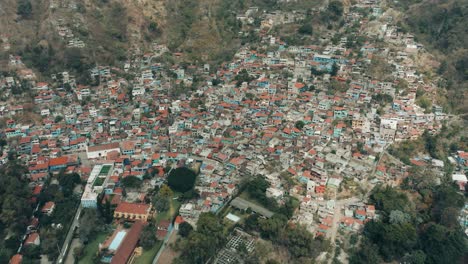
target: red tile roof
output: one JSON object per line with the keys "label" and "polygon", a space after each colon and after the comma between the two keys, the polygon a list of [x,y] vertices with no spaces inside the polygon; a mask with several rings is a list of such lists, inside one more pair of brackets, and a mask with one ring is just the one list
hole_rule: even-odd
{"label": "red tile roof", "polygon": [[43,186],[41,185],[36,185],[33,190],[33,195],[39,195],[41,193]]}
{"label": "red tile roof", "polygon": [[140,221],[136,221],[133,225],[130,230],[125,237],[113,258],[112,257],[111,264],[125,264],[131,256],[138,242],[139,237],[141,232],[143,228],[143,223]]}
{"label": "red tile roof", "polygon": [[55,166],[66,165],[68,161],[68,157],[66,156],[62,156],[64,157],[52,158],[49,162],[49,166]]}
{"label": "red tile roof", "polygon": [[12,264],[20,264],[22,261],[22,255],[20,254],[16,254],[11,258],[9,263]]}
{"label": "red tile roof", "polygon": [[133,203],[123,202],[119,204],[115,210],[115,212],[126,213],[138,214],[141,215],[146,214],[149,212],[150,208],[150,206],[146,204],[140,203]]}
{"label": "red tile roof", "polygon": [[184,220],[181,216],[177,216],[175,220],[175,223],[181,224],[179,223],[186,222]]}
{"label": "red tile roof", "polygon": [[115,149],[119,149],[119,143],[117,142],[112,143],[107,144],[92,146],[88,147],[88,152],[102,151],[105,150]]}
{"label": "red tile roof", "polygon": [[45,203],[43,207],[42,208],[42,212],[49,210],[51,210],[55,205],[55,203],[51,201],[50,201],[46,203]]}
{"label": "red tile roof", "polygon": [[31,179],[32,181],[36,181],[40,179],[45,178],[48,176],[48,173],[44,172],[45,173],[39,173],[33,174],[31,175]]}
{"label": "red tile roof", "polygon": [[363,210],[357,210],[355,211],[356,215],[365,216],[366,214],[367,213]]}

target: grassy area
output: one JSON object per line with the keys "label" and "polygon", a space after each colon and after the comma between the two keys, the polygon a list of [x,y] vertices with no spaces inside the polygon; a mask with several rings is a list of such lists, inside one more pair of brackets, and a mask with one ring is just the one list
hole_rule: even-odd
{"label": "grassy area", "polygon": [[162,241],[157,241],[155,245],[150,249],[146,250],[144,250],[141,256],[135,259],[135,264],[147,264],[152,263],[153,260],[162,245]]}
{"label": "grassy area", "polygon": [[93,259],[98,250],[99,244],[100,243],[104,242],[108,234],[104,232],[98,234],[96,238],[85,246],[83,258],[80,259],[78,263],[80,264],[84,264],[93,263]]}
{"label": "grassy area", "polygon": [[93,188],[95,186],[102,186],[103,182],[104,184],[105,178],[101,178],[99,177],[97,178],[96,178],[93,184]]}
{"label": "grassy area", "polygon": [[101,170],[99,174],[100,175],[107,175],[111,168],[111,166],[109,165],[104,165]]}
{"label": "grassy area", "polygon": [[156,224],[157,224],[162,220],[170,220],[170,216],[169,211],[164,211],[166,212],[158,212],[156,217],[155,220]]}
{"label": "grassy area", "polygon": [[[172,220],[172,218],[176,215],[181,204],[177,199],[171,199],[170,208],[169,210],[161,213],[158,213],[155,219],[156,224],[157,224],[162,220]],[[177,195],[173,195],[176,197],[177,197]]]}

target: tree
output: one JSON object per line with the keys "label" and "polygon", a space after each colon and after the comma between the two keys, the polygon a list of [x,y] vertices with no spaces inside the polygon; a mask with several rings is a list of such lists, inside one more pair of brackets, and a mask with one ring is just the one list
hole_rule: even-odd
{"label": "tree", "polygon": [[150,23],[148,27],[148,30],[153,33],[157,33],[161,31],[160,30],[157,23],[153,21],[151,22]]}
{"label": "tree", "polygon": [[223,225],[221,223],[219,218],[215,215],[211,213],[201,213],[197,225],[197,230],[191,232],[187,239],[186,238],[181,246],[181,255],[178,260],[179,262],[186,263],[206,263],[206,261],[215,255],[225,242],[225,237]]}
{"label": "tree", "polygon": [[1,138],[0,141],[0,148],[2,148],[7,145],[7,141],[5,139]]}
{"label": "tree", "polygon": [[98,196],[97,201],[97,207],[98,211],[106,224],[108,224],[112,222],[113,218],[113,212],[110,200],[107,198],[105,198],[104,194],[102,194]]}
{"label": "tree", "polygon": [[330,71],[331,76],[337,76],[338,70],[339,72],[339,66],[335,63],[337,62],[333,63],[332,67],[331,72]]}
{"label": "tree", "polygon": [[286,216],[288,219],[292,217],[294,213],[299,206],[300,203],[298,199],[297,198],[292,196],[286,195],[284,198],[284,205],[280,207],[279,208],[278,212]]}
{"label": "tree", "polygon": [[31,196],[31,191],[28,187],[28,184],[24,176],[27,171],[25,167],[17,163],[16,159],[12,159],[6,164],[0,167],[0,226],[2,230],[7,230],[13,233],[13,236],[18,236],[23,233],[26,226],[32,213],[32,209],[29,200]]}
{"label": "tree", "polygon": [[25,247],[24,247],[22,252],[23,256],[32,259],[39,259],[40,257],[41,252],[40,251],[40,247],[35,245],[29,245]]}
{"label": "tree", "polygon": [[178,234],[183,237],[188,237],[193,230],[193,227],[187,222],[181,222],[183,223],[179,224],[179,229]]}
{"label": "tree", "polygon": [[154,225],[152,224],[147,224],[143,229],[140,238],[140,244],[144,249],[148,249],[152,247],[157,241],[156,234],[156,229]]}
{"label": "tree", "polygon": [[169,198],[164,197],[159,194],[156,194],[153,200],[153,204],[157,211],[159,212],[163,212],[169,210],[170,206],[170,203]]}
{"label": "tree", "polygon": [[417,237],[416,229],[412,223],[393,224],[374,221],[370,221],[365,226],[364,232],[366,236],[372,242],[378,245],[380,254],[384,257],[384,260],[389,261],[393,259],[397,259],[403,257],[404,254],[416,246],[418,235]]}
{"label": "tree", "polygon": [[267,219],[259,219],[258,221],[259,225],[260,233],[263,238],[270,239],[276,239],[278,238],[281,231],[284,227],[286,224],[288,219],[284,215],[278,214],[274,214],[271,218]]}
{"label": "tree", "polygon": [[422,264],[426,263],[426,255],[423,251],[419,250],[415,250],[410,253],[406,253],[404,257],[401,259],[401,263]]}
{"label": "tree", "polygon": [[394,210],[398,210],[404,212],[406,212],[411,209],[408,207],[409,203],[408,197],[404,193],[396,191],[395,189],[388,186],[384,187],[377,187],[373,192],[370,197],[372,202],[376,205],[376,209],[383,211],[388,215]]}
{"label": "tree", "polygon": [[460,209],[464,206],[464,199],[463,195],[459,194],[454,186],[448,185],[441,185],[436,188],[434,194],[434,205],[433,203],[432,213],[434,220],[450,225],[451,221],[458,221],[449,219],[450,215],[454,216],[451,214],[449,208],[453,208]]}
{"label": "tree", "polygon": [[293,228],[287,228],[283,234],[282,244],[287,248],[291,255],[295,258],[299,258],[303,257],[310,258],[315,258],[323,251],[325,251],[326,245],[321,239],[315,239],[313,235],[302,226],[298,226]]}
{"label": "tree", "polygon": [[441,225],[436,224],[432,223],[426,229],[421,238],[422,247],[427,257],[426,263],[432,264],[441,263],[457,263],[461,256],[467,251],[466,240],[463,233],[458,230],[452,231]]}
{"label": "tree", "polygon": [[54,123],[58,123],[62,121],[63,120],[63,116],[59,115],[54,118]]}
{"label": "tree", "polygon": [[79,232],[79,237],[82,243],[86,243],[91,240],[93,240],[98,230],[98,228],[102,225],[101,221],[98,217],[97,212],[96,210],[92,209],[85,208],[79,221],[80,225]]}
{"label": "tree", "polygon": [[167,198],[171,198],[173,196],[173,192],[168,185],[164,184],[163,184],[159,190],[158,194],[162,197]]}
{"label": "tree", "polygon": [[17,10],[17,14],[23,17],[29,17],[32,13],[32,5],[30,1],[31,0],[20,0],[18,1]]}
{"label": "tree", "polygon": [[299,26],[298,32],[299,34],[308,35],[312,35],[313,33],[313,28],[310,21],[307,22],[300,27]]}
{"label": "tree", "polygon": [[404,213],[398,210],[394,210],[390,212],[389,221],[390,223],[395,224],[407,223],[410,222],[411,218],[409,214]]}
{"label": "tree", "polygon": [[438,142],[438,138],[437,136],[433,136],[429,134],[428,130],[425,130],[422,136],[423,141],[424,139],[425,144],[425,148],[428,153],[434,158],[438,158],[437,147]]}
{"label": "tree", "polygon": [[49,259],[55,259],[58,255],[57,245],[59,243],[57,230],[50,228],[42,228],[41,231],[41,252],[48,255]]}
{"label": "tree", "polygon": [[453,207],[448,207],[444,209],[443,208],[440,218],[440,223],[448,228],[453,229],[455,229],[459,227],[459,223],[458,218],[460,209]]}
{"label": "tree", "polygon": [[142,184],[142,180],[135,176],[127,176],[121,180],[122,185],[128,188],[140,188]]}
{"label": "tree", "polygon": [[0,248],[0,263],[9,263],[10,259],[10,257],[14,251],[7,250],[6,248]]}
{"label": "tree", "polygon": [[254,77],[250,76],[247,70],[246,69],[242,69],[235,77],[234,79],[237,81],[236,86],[239,87],[243,82],[247,82],[248,83],[254,79]]}
{"label": "tree", "polygon": [[300,120],[295,123],[295,127],[300,130],[302,130],[305,125],[305,123],[301,120]]}
{"label": "tree", "polygon": [[338,18],[342,16],[344,8],[343,7],[343,3],[340,1],[334,0],[329,3],[327,10],[329,15],[333,18]]}
{"label": "tree", "polygon": [[259,215],[257,214],[251,214],[245,219],[244,224],[244,229],[248,231],[257,230],[258,228]]}
{"label": "tree", "polygon": [[364,241],[359,249],[350,259],[350,263],[380,263],[376,259],[376,248],[378,257],[382,257],[386,262],[396,261],[406,263],[457,263],[467,249],[465,236],[458,224],[458,213],[464,204],[464,197],[458,193],[454,186],[447,184],[443,184],[436,187],[419,190],[422,199],[428,208],[417,211],[410,206],[411,202],[403,191],[388,187],[377,187],[371,196],[371,200],[382,213],[380,219],[367,222],[364,229]]}
{"label": "tree", "polygon": [[81,182],[81,179],[79,174],[75,173],[67,174],[63,171],[62,170],[58,176],[59,185],[61,186],[62,190],[63,193],[65,197],[69,197],[73,192],[74,187]]}
{"label": "tree", "polygon": [[377,246],[366,239],[365,238],[359,250],[354,253],[350,258],[349,263],[352,264],[366,264],[383,263],[382,259],[379,254],[378,248]]}
{"label": "tree", "polygon": [[196,177],[195,172],[185,167],[181,167],[173,170],[171,172],[168,178],[168,185],[175,191],[182,192],[186,192],[192,189],[193,189],[195,182]]}

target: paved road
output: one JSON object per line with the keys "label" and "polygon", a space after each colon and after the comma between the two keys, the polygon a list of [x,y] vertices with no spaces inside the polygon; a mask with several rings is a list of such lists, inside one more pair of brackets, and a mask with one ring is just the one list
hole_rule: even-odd
{"label": "paved road", "polygon": [[81,205],[79,205],[78,210],[77,210],[72,223],[69,230],[68,231],[66,238],[61,248],[61,249],[57,262],[59,264],[64,263],[64,260],[66,260],[66,255],[68,251],[68,248],[73,237],[73,234],[75,229],[78,225],[79,223],[79,219],[82,209]]}

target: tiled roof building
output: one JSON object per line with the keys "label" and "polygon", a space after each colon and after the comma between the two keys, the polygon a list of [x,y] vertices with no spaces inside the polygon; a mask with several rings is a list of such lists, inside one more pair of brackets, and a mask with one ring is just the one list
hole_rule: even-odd
{"label": "tiled roof building", "polygon": [[151,205],[140,203],[135,203],[121,202],[117,207],[114,212],[114,218],[118,219],[123,218],[129,220],[140,220],[144,222],[146,222],[150,217]]}

